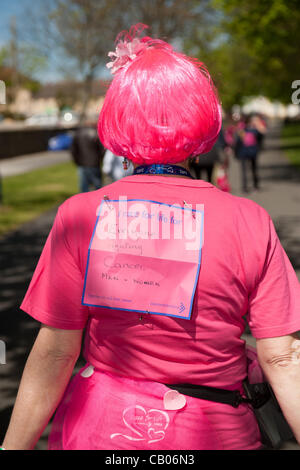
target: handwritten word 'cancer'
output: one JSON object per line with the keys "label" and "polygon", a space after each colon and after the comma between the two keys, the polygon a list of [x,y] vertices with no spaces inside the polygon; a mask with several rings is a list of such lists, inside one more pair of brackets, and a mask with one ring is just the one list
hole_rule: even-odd
{"label": "handwritten word 'cancer'", "polygon": [[141,264],[137,263],[138,264],[133,263],[133,264],[127,262],[123,263],[115,262],[112,256],[110,257],[106,257],[104,260],[104,266],[109,268],[124,269],[140,270],[144,270],[144,268]]}

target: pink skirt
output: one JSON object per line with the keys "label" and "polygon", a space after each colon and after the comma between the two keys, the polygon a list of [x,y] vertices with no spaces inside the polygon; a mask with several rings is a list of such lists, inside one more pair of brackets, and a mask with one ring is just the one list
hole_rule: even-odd
{"label": "pink skirt", "polygon": [[87,365],[73,377],[55,414],[49,438],[49,450],[255,450],[261,448],[260,433],[253,412],[247,404],[242,404],[237,409],[230,406],[181,395],[160,383],[121,377],[94,369],[92,366]]}

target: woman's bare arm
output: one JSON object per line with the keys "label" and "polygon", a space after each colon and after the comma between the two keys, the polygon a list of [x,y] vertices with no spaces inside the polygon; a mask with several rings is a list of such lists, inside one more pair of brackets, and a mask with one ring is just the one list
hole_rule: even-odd
{"label": "woman's bare arm", "polygon": [[81,350],[82,330],[59,330],[42,325],[39,333],[29,356],[24,370],[9,426],[2,446],[8,450],[29,450],[34,448],[60,401],[68,383]]}
{"label": "woman's bare arm", "polygon": [[259,362],[274,392],[285,417],[293,431],[295,437],[300,445],[300,341],[297,333],[289,335],[275,338],[257,339],[257,350]]}

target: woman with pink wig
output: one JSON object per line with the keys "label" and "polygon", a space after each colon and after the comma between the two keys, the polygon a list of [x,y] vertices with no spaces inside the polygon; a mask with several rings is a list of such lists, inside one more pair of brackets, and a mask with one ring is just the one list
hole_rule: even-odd
{"label": "woman with pink wig", "polygon": [[[21,308],[42,324],[41,328],[26,365],[10,424],[3,445],[5,449],[33,449],[56,409],[49,441],[49,449],[86,450],[256,450],[262,447],[260,429],[242,384],[249,375],[245,343],[242,338],[245,315],[256,340],[259,361],[296,436],[300,440],[299,396],[300,377],[298,356],[300,342],[295,334],[300,328],[300,291],[298,279],[280,243],[269,214],[254,202],[221,191],[208,182],[193,179],[188,170],[189,159],[210,151],[217,139],[221,126],[221,106],[210,75],[201,62],[174,51],[169,43],[143,36],[145,25],[138,25],[117,38],[116,51],[109,54],[111,61],[108,65],[114,76],[100,113],[98,129],[101,143],[113,153],[133,162],[135,169],[134,174],[94,192],[76,195],[61,205]],[[70,380],[81,350],[83,330],[85,335],[83,356],[87,364]],[[251,372],[257,381],[261,370],[253,361]],[[165,236],[165,229],[171,227],[171,235]],[[182,225],[186,230],[177,236]]]}

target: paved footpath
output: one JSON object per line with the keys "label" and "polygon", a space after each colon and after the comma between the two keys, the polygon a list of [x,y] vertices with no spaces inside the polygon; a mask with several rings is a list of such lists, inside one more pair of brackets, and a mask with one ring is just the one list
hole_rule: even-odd
{"label": "paved footpath", "polygon": [[[16,231],[0,240],[1,289],[0,294],[0,339],[6,342],[6,365],[0,365],[0,443],[5,434],[25,362],[39,328],[39,324],[18,309],[23,298],[56,213],[55,209],[46,213],[34,221],[26,224]],[[300,246],[299,242],[300,232],[300,172],[296,172],[288,163],[279,150],[279,128],[274,128],[270,133],[265,144],[265,149],[260,157],[260,171],[262,182],[262,188],[260,192],[246,195],[261,205],[269,212],[273,219],[282,243],[300,279]],[[239,163],[233,160],[230,167],[230,177],[233,195],[244,196],[239,190]],[[49,428],[48,426],[36,448],[40,450],[45,450]],[[293,442],[288,442],[282,450],[299,450],[300,447]],[[245,340],[252,344],[256,343],[250,335],[245,335]],[[82,365],[82,359],[80,359],[76,369]]]}
{"label": "paved footpath", "polygon": [[0,160],[0,176],[5,177],[12,176],[25,173],[32,171],[36,169],[48,167],[54,165],[71,161],[71,156],[69,151],[46,151],[48,152],[43,152],[22,156],[5,159]]}

